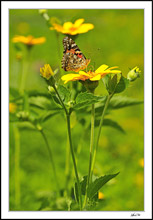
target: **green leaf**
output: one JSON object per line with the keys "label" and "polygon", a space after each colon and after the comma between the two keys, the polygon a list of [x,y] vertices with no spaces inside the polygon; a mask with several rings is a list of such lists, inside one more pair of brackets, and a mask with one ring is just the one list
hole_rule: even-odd
{"label": "green leaf", "polygon": [[75,109],[78,109],[83,108],[94,103],[101,102],[99,101],[104,101],[105,97],[106,96],[97,96],[92,94],[92,93],[85,92],[83,93],[79,93],[77,97],[76,98],[76,104],[74,106]]}
{"label": "green leaf", "polygon": [[103,185],[104,185],[113,178],[117,176],[119,173],[118,171],[118,173],[109,175],[106,175],[98,178],[93,182],[91,183],[87,189],[87,195],[89,199],[92,199],[95,195],[101,188]]}
{"label": "green leaf", "polygon": [[111,100],[108,107],[110,109],[117,109],[125,107],[135,105],[144,103],[142,102],[144,101],[139,101],[133,98],[131,98],[123,96],[114,96]]}
{"label": "green leaf", "polygon": [[9,88],[9,92],[10,96],[14,97],[12,98],[16,97],[19,97],[19,93],[17,89],[13,88]]}
{"label": "green leaf", "polygon": [[59,110],[57,111],[48,111],[39,117],[39,121],[44,122],[55,115],[61,113]]}
{"label": "green leaf", "polygon": [[111,95],[113,92],[114,92],[117,85],[117,75],[115,74],[112,79],[110,76],[108,83],[108,90]]}
{"label": "green leaf", "polygon": [[103,124],[105,126],[110,126],[125,134],[125,131],[124,130],[117,122],[110,119],[104,119]]}
{"label": "green leaf", "polygon": [[115,89],[115,93],[120,93],[124,91],[127,87],[129,83],[129,79],[128,81],[125,77],[121,76],[119,83],[117,84]]}
{"label": "green leaf", "polygon": [[[103,124],[103,126],[108,126],[112,127],[125,134],[125,132],[123,128],[115,121],[110,119],[104,119]],[[95,121],[95,125],[96,127],[99,126],[100,120],[101,119]]]}
{"label": "green leaf", "polygon": [[65,87],[61,85],[58,85],[57,91],[58,89],[59,94],[62,99],[64,103],[68,103],[70,100],[71,95],[69,90]]}
{"label": "green leaf", "polygon": [[87,177],[87,175],[83,177],[83,179],[80,183],[81,187],[81,191],[82,195],[85,195],[86,191]]}
{"label": "green leaf", "polygon": [[18,127],[23,130],[35,130],[36,129],[32,123],[28,121],[25,121],[18,123]]}
{"label": "green leaf", "polygon": [[57,108],[57,107],[53,102],[51,98],[52,97],[48,98],[44,96],[33,96],[29,98],[29,102],[31,106],[34,106],[41,109],[52,110],[56,110]]}

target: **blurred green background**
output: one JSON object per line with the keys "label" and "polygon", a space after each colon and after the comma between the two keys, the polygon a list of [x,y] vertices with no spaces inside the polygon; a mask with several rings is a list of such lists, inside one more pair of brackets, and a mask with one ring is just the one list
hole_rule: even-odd
{"label": "blurred green background", "polygon": [[[50,9],[47,14],[51,17],[57,17],[61,20],[62,24],[67,21],[74,21],[79,18],[84,18],[86,23],[90,23],[94,24],[95,28],[87,33],[79,35],[75,41],[87,58],[91,58],[91,64],[97,68],[102,64],[106,64],[109,66],[118,66],[126,78],[129,69],[138,66],[142,72],[141,77],[131,84],[129,88],[120,95],[136,98],[143,101],[144,93],[143,86],[144,80],[143,73],[144,51],[144,10],[136,9],[73,9],[55,9],[57,10]],[[144,210],[143,167],[144,148],[143,105],[138,105],[113,111],[109,117],[119,123],[127,133],[123,134],[113,128],[107,127],[103,127],[98,151],[95,169],[95,175],[99,176],[114,173],[120,171],[119,175],[109,183],[103,187],[101,191],[105,197],[95,210],[114,211],[123,211]],[[10,210],[38,210],[42,203],[41,196],[46,196],[56,189],[56,185],[53,177],[47,150],[41,135],[36,131],[20,130],[20,137],[21,146],[20,153],[20,206],[16,207],[15,200],[15,150],[14,141],[13,124],[10,122],[10,155],[9,159],[10,171],[9,179],[10,183],[9,187],[10,191]],[[16,35],[32,35],[37,38],[42,36],[46,37],[46,42],[41,45],[37,45],[32,48],[30,60],[30,66],[25,87],[26,91],[33,90],[40,92],[47,92],[45,81],[40,76],[39,68],[48,62],[53,69],[58,68],[62,58],[63,45],[62,44],[63,35],[59,34],[59,44],[56,37],[56,32],[49,30],[44,19],[38,12],[38,10],[28,9],[11,9],[9,19],[10,30],[9,35],[9,64],[10,68],[9,77],[9,84],[11,88],[18,88],[22,63],[16,60],[16,49],[11,39]],[[65,183],[65,176],[66,134],[67,134],[64,116],[59,113],[47,121],[45,125],[45,131],[51,147],[53,151],[60,187],[64,189]],[[76,148],[80,143],[82,147],[77,161],[79,173],[81,177],[87,174],[88,168],[90,131],[84,134],[81,125],[75,122],[75,117],[72,119],[75,125],[72,130],[73,141]],[[95,93],[98,95],[105,95],[106,91],[101,82]],[[60,47],[60,59],[58,52],[58,47]],[[21,45],[24,52],[25,46]]]}

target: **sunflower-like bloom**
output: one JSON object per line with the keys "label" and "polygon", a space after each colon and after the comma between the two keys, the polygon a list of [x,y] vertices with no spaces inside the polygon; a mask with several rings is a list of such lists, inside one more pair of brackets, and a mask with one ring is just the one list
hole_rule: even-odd
{"label": "sunflower-like bloom", "polygon": [[24,36],[20,36],[18,35],[12,38],[12,40],[13,43],[22,43],[28,46],[30,46],[44,43],[46,40],[46,38],[45,37],[35,38],[34,37],[30,35],[26,37]]}
{"label": "sunflower-like bloom", "polygon": [[98,81],[106,75],[109,74],[117,74],[122,72],[119,70],[113,70],[119,67],[116,67],[118,66],[108,68],[108,66],[104,64],[102,65],[95,71],[91,71],[91,70],[87,72],[83,71],[79,71],[79,74],[68,74],[61,77],[61,78],[64,82],[64,84],[70,81],[75,81],[79,80],[83,81],[87,80],[94,81]]}
{"label": "sunflower-like bloom", "polygon": [[42,76],[43,77],[48,80],[54,75],[54,73],[52,69],[49,64],[45,64],[43,68],[42,66],[40,69],[40,72]]}
{"label": "sunflower-like bloom", "polygon": [[81,19],[79,19],[74,22],[74,24],[71,22],[65,22],[63,25],[63,26],[59,24],[55,23],[51,24],[54,26],[49,28],[51,29],[49,30],[56,30],[58,32],[62,32],[60,33],[71,35],[75,35],[85,33],[94,28],[94,25],[89,23],[84,23],[83,25],[84,20],[83,18]]}

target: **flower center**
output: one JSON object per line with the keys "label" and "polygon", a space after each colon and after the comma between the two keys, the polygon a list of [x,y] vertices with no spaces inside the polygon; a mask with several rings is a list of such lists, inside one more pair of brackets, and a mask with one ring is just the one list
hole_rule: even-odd
{"label": "flower center", "polygon": [[73,32],[74,31],[78,28],[72,26],[72,27],[68,29]]}
{"label": "flower center", "polygon": [[31,45],[32,45],[33,37],[34,36],[28,36],[28,44]]}

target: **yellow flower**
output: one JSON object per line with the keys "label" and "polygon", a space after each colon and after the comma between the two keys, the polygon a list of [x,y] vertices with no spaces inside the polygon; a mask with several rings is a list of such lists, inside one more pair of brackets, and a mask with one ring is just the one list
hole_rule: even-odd
{"label": "yellow flower", "polygon": [[63,26],[59,24],[55,23],[51,24],[54,26],[49,28],[51,29],[49,30],[56,30],[58,32],[62,32],[60,33],[71,35],[75,35],[85,33],[94,28],[94,25],[89,23],[84,23],[83,25],[84,20],[83,18],[81,19],[79,19],[74,22],[74,24],[71,22],[65,22],[63,25]]}
{"label": "yellow flower", "polygon": [[45,64],[44,67],[40,68],[40,72],[43,77],[48,80],[51,78],[52,75],[53,77],[54,73],[49,64]]}
{"label": "yellow flower", "polygon": [[9,112],[11,113],[15,113],[17,108],[17,107],[15,103],[9,103]]}
{"label": "yellow flower", "polygon": [[144,158],[141,158],[139,161],[139,164],[143,169],[144,165]]}
{"label": "yellow flower", "polygon": [[98,199],[104,199],[104,194],[102,192],[98,192]]}
{"label": "yellow flower", "polygon": [[129,72],[127,75],[127,79],[131,81],[133,81],[139,77],[140,77],[140,74],[141,72],[137,66],[130,71]]}
{"label": "yellow flower", "polygon": [[68,74],[61,77],[61,78],[64,82],[64,84],[70,81],[75,81],[79,80],[83,81],[87,80],[94,81],[98,81],[106,75],[109,74],[113,74],[111,73],[115,74],[120,73],[122,72],[119,70],[113,70],[117,68],[116,66],[114,67],[108,68],[108,66],[104,64],[102,65],[95,71],[91,71],[91,70],[87,72],[83,71],[79,71],[79,74]]}
{"label": "yellow flower", "polygon": [[45,42],[46,40],[46,38],[45,37],[35,38],[34,37],[30,35],[26,37],[25,36],[21,36],[17,35],[18,36],[13,37],[12,42],[15,43],[22,43],[26,45],[30,46],[38,44],[41,44]]}

